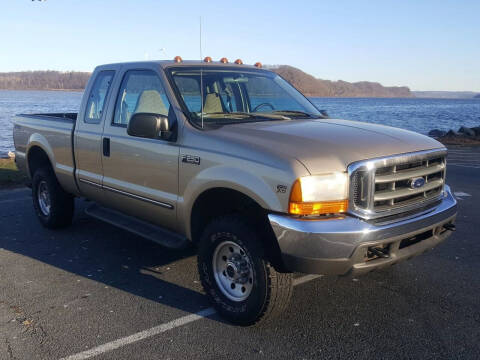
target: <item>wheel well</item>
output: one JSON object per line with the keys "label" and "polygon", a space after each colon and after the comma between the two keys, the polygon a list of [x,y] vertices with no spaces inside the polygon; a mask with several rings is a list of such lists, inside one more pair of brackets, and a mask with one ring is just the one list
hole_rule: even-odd
{"label": "wheel well", "polygon": [[246,221],[257,229],[260,233],[260,238],[263,239],[268,258],[277,270],[280,271],[284,268],[281,259],[279,246],[267,217],[267,211],[263,208],[254,200],[248,196],[238,191],[226,188],[215,188],[203,192],[196,200],[192,209],[191,216],[191,239],[194,243],[198,243],[202,235],[204,228],[215,218],[224,215],[233,214],[237,214],[245,218]]}
{"label": "wheel well", "polygon": [[52,171],[52,167],[48,156],[44,150],[38,146],[33,146],[29,151],[27,155],[29,173],[32,180],[36,170],[44,167],[48,168]]}
{"label": "wheel well", "polygon": [[226,188],[210,189],[202,193],[196,200],[192,209],[191,218],[191,235],[194,242],[199,241],[203,230],[213,219],[219,216],[235,213],[248,215],[249,218],[256,217],[259,215],[263,216],[265,212],[254,200],[240,192]]}

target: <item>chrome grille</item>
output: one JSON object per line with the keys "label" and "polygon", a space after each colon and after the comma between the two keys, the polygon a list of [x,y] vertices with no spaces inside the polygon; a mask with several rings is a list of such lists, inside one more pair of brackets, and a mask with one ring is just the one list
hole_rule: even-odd
{"label": "chrome grille", "polygon": [[[423,208],[430,203],[434,203],[441,195],[443,191],[446,168],[446,150],[426,151],[392,156],[354,163],[349,166],[350,182],[350,211],[364,218],[376,218]],[[413,186],[412,182],[420,183],[420,186]]]}

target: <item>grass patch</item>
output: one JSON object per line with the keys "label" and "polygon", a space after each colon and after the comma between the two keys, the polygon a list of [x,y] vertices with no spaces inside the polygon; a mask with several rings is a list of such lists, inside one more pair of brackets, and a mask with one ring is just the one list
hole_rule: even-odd
{"label": "grass patch", "polygon": [[23,186],[28,178],[17,169],[16,165],[13,159],[0,159],[0,189],[4,189],[19,186]]}
{"label": "grass patch", "polygon": [[476,145],[480,145],[480,136],[471,137],[461,136],[446,136],[435,139],[446,145],[456,145],[465,146]]}

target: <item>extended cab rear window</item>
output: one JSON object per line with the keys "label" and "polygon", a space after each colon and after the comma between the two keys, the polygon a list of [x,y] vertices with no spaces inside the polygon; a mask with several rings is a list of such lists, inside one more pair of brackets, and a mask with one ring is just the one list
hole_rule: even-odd
{"label": "extended cab rear window", "polygon": [[105,104],[105,100],[108,94],[112,81],[114,75],[114,71],[101,71],[97,76],[94,83],[89,96],[86,108],[86,113],[84,121],[87,123],[100,123],[104,110]]}

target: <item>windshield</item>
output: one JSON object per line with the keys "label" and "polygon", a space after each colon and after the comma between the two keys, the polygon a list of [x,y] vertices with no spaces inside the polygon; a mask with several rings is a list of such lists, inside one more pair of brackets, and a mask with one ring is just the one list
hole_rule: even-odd
{"label": "windshield", "polygon": [[[321,118],[322,116],[319,112],[305,97],[286,81],[274,73],[267,71],[220,69],[194,67],[190,68],[175,68],[170,70],[171,77],[191,121],[201,126],[202,114],[204,124],[225,124],[256,121],[287,120],[297,118]],[[203,94],[203,110],[202,107],[202,92]]]}

